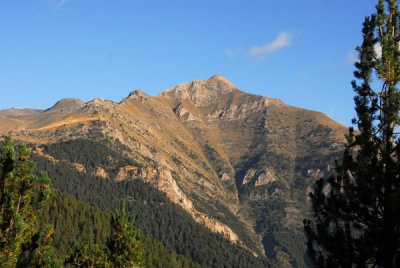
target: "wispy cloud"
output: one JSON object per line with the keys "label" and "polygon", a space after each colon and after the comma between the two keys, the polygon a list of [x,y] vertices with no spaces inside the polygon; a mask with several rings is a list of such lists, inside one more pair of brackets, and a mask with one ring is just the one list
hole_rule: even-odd
{"label": "wispy cloud", "polygon": [[381,43],[376,43],[374,46],[374,50],[376,54],[377,58],[381,58],[382,56],[382,48]]}
{"label": "wispy cloud", "polygon": [[63,8],[69,1],[70,3],[70,0],[51,0],[50,3],[55,7],[59,9]]}
{"label": "wispy cloud", "polygon": [[275,40],[262,46],[255,46],[250,49],[247,54],[251,57],[261,60],[265,58],[268,55],[290,45],[292,41],[293,38],[291,34],[286,32],[282,32],[277,36]]}

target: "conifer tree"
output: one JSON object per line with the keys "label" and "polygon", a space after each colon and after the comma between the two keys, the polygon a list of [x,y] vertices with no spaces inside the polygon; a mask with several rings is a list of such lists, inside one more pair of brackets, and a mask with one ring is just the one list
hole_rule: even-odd
{"label": "conifer tree", "polygon": [[141,232],[135,227],[134,220],[131,214],[127,213],[125,207],[125,203],[124,201],[120,212],[115,212],[111,219],[111,232],[106,249],[101,249],[98,244],[85,243],[80,247],[75,249],[75,252],[65,260],[64,264],[74,267],[101,267],[106,268],[110,267],[133,268],[144,267],[143,244],[143,238]]}
{"label": "conifer tree", "polygon": [[25,254],[23,247],[31,242],[33,237],[36,233],[36,223],[37,213],[41,206],[48,198],[50,194],[50,180],[46,174],[42,173],[39,177],[35,175],[34,171],[35,167],[34,163],[29,160],[30,152],[24,144],[19,145],[16,151],[11,136],[6,136],[3,147],[0,151],[0,262],[3,267],[16,267],[20,255]]}
{"label": "conifer tree", "polygon": [[398,88],[400,77],[400,57],[399,53],[400,31],[400,14],[396,0],[379,0],[375,14],[365,18],[363,26],[363,43],[357,49],[359,56],[354,74],[356,80],[351,83],[356,94],[354,98],[356,117],[353,121],[358,130],[349,129],[343,158],[336,162],[336,173],[327,179],[319,179],[310,195],[314,219],[304,221],[309,255],[317,267],[400,267],[400,165],[399,126],[400,94]]}
{"label": "conifer tree", "polygon": [[84,243],[81,247],[75,248],[75,252],[71,256],[65,260],[64,264],[68,267],[89,267],[106,268],[110,268],[114,267],[112,263],[109,262],[107,253],[96,244]]}
{"label": "conifer tree", "polygon": [[112,218],[111,225],[111,236],[108,242],[108,248],[110,251],[110,260],[114,265],[116,267],[144,267],[143,256],[142,241],[142,235],[140,231],[135,227],[134,222],[132,215],[127,213],[125,207],[125,203],[124,201],[120,213],[116,213]]}
{"label": "conifer tree", "polygon": [[48,224],[43,230],[39,231],[32,237],[30,241],[26,243],[22,246],[22,250],[18,258],[17,267],[26,267],[49,268],[62,267],[58,260],[54,258],[55,252],[51,244],[53,242],[52,236],[54,232],[54,227]]}

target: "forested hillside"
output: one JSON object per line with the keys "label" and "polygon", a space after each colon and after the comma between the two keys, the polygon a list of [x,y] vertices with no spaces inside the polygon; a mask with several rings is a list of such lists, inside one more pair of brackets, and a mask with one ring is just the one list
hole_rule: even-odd
{"label": "forested hillside", "polygon": [[[73,141],[68,144],[62,143],[48,145],[41,148],[44,155],[34,155],[33,159],[37,164],[38,170],[46,170],[51,178],[53,187],[64,194],[59,193],[53,198],[50,206],[47,210],[47,220],[66,232],[65,236],[55,238],[55,245],[61,249],[60,254],[68,254],[68,247],[75,245],[76,240],[94,241],[98,243],[104,243],[109,225],[107,224],[110,211],[120,208],[122,200],[126,200],[127,210],[136,214],[136,225],[149,239],[146,243],[153,243],[150,249],[155,251],[157,247],[162,248],[160,242],[167,248],[162,250],[168,252],[172,251],[184,256],[192,262],[197,263],[203,267],[266,267],[268,264],[266,259],[257,257],[239,245],[236,245],[219,235],[211,232],[205,227],[195,222],[191,216],[184,210],[170,201],[165,194],[160,192],[152,186],[140,180],[127,180],[119,182],[91,175],[91,170],[100,166],[105,169],[107,173],[113,174],[115,168],[133,161],[118,152],[118,148],[105,141],[97,142],[85,140]],[[85,166],[86,172],[78,171],[73,164],[77,162]],[[72,199],[68,195],[72,196],[78,200],[90,204],[90,206]],[[57,219],[56,215],[61,213],[62,218]],[[63,219],[66,223],[60,223]],[[49,159],[50,155],[54,159]],[[150,258],[154,258],[150,253]]]}
{"label": "forested hillside", "polygon": [[[54,227],[53,246],[55,249],[57,259],[64,260],[74,253],[78,249],[88,244],[96,244],[101,248],[106,248],[106,242],[109,237],[111,229],[111,213],[91,206],[84,202],[75,199],[68,195],[56,190],[53,193],[49,203],[44,207],[39,218],[39,229],[43,228],[50,223]],[[144,257],[144,262],[146,267],[174,268],[176,267],[189,268],[196,268],[200,266],[190,261],[186,258],[172,250],[168,249],[160,242],[145,236],[142,241]]]}

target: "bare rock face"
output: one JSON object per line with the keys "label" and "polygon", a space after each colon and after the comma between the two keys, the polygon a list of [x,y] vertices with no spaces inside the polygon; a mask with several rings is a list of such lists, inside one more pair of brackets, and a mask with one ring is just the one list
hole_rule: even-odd
{"label": "bare rock face", "polygon": [[277,180],[276,176],[273,173],[273,172],[267,169],[259,170],[253,169],[249,169],[246,173],[243,179],[242,184],[242,185],[246,185],[250,183],[253,183],[256,187],[259,186],[265,185],[273,182]]}
{"label": "bare rock face", "polygon": [[169,169],[161,166],[157,168],[149,167],[151,166],[140,168],[132,166],[126,166],[120,168],[115,178],[116,181],[120,181],[139,178],[145,181],[157,186],[158,189],[166,193],[169,198],[175,203],[180,205],[187,210],[190,211],[193,209],[193,204],[182,191],[177,184],[171,173]]}
{"label": "bare rock face", "polygon": [[173,109],[177,117],[183,121],[188,122],[186,121],[191,121],[195,120],[195,118],[192,113],[190,113],[188,109],[187,110],[181,102],[177,107]]}
{"label": "bare rock face", "polygon": [[83,165],[79,163],[72,163],[72,166],[77,170],[80,172],[86,172],[86,170],[84,166],[85,165]]}
{"label": "bare rock face", "polygon": [[236,233],[234,233],[232,229],[226,225],[204,214],[197,212],[193,212],[194,214],[194,219],[198,222],[206,226],[211,230],[216,233],[222,234],[224,236],[230,240],[235,243],[239,242],[239,239]]}
{"label": "bare rock face", "polygon": [[124,102],[132,100],[141,102],[142,103],[147,103],[150,97],[150,96],[141,90],[133,90],[135,91],[131,91],[129,95],[119,103],[124,103]]}
{"label": "bare rock face", "polygon": [[108,177],[108,175],[105,169],[101,167],[96,167],[96,168],[92,173],[91,175],[94,176],[100,177],[104,179]]}
{"label": "bare rock face", "polygon": [[184,208],[187,210],[191,210],[193,209],[193,205],[191,199],[190,201],[177,184],[175,179],[173,178],[170,170],[166,168],[162,167],[158,170],[157,182],[158,180],[158,188],[165,192],[170,199],[175,203],[179,204]]}
{"label": "bare rock face", "polygon": [[125,166],[120,169],[115,179],[119,181],[131,178],[138,176],[145,181],[156,185],[158,189],[166,193],[171,201],[181,206],[198,222],[204,225],[212,231],[223,235],[235,243],[239,241],[237,234],[228,226],[209,216],[196,210],[193,205],[192,201],[185,195],[176,182],[176,181],[172,176],[171,172],[168,168],[162,167],[155,169],[151,167],[139,168],[131,166]]}
{"label": "bare rock face", "polygon": [[120,168],[115,178],[115,181],[120,181],[129,180],[133,179],[137,177],[139,173],[139,169],[138,167],[130,166],[123,166],[125,167],[120,167]]}
{"label": "bare rock face", "polygon": [[231,181],[232,180],[230,176],[228,176],[230,175],[224,172],[220,177],[221,181]]}
{"label": "bare rock face", "polygon": [[249,169],[246,173],[243,179],[242,184],[243,185],[245,185],[249,183],[254,177],[257,171],[256,169]]}
{"label": "bare rock face", "polygon": [[260,186],[268,184],[273,182],[277,180],[276,176],[269,170],[265,170],[259,174],[255,180],[255,186]]}
{"label": "bare rock face", "polygon": [[192,103],[197,106],[206,106],[216,101],[219,96],[233,91],[237,89],[233,84],[226,79],[220,76],[214,76],[207,80],[198,80],[187,83],[182,84],[178,86],[171,88],[161,93],[161,95],[170,98],[175,98],[184,100],[188,100]]}
{"label": "bare rock face", "polygon": [[163,168],[159,169],[158,181],[159,189],[165,192],[170,199],[175,203],[180,205],[187,211],[191,214],[196,221],[204,225],[212,231],[221,234],[236,244],[239,240],[237,235],[230,227],[211,217],[203,213],[201,213],[195,209],[191,200],[187,198],[187,197],[179,187],[176,182],[173,178],[169,169]]}
{"label": "bare rock face", "polygon": [[258,112],[262,112],[266,113],[266,108],[271,105],[280,106],[287,106],[284,102],[278,99],[263,97],[253,101],[239,104],[233,104],[226,106],[221,109],[216,110],[206,116],[209,118],[216,119],[216,118],[228,120],[235,120],[242,119],[246,118],[250,114]]}
{"label": "bare rock face", "polygon": [[231,92],[236,89],[237,89],[237,87],[224,77],[217,75],[213,75],[207,82],[209,87],[216,89],[221,92],[226,93]]}

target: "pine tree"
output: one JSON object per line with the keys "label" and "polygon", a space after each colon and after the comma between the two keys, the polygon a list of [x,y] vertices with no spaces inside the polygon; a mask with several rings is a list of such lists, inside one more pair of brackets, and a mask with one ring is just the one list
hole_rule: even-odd
{"label": "pine tree", "polygon": [[58,260],[54,258],[55,252],[51,244],[53,242],[52,236],[54,232],[54,227],[48,224],[43,230],[36,233],[31,239],[31,240],[23,245],[21,253],[18,258],[17,267],[35,267],[39,268],[52,267],[62,267]]}
{"label": "pine tree", "polygon": [[91,267],[104,268],[108,268],[115,267],[109,262],[107,253],[96,244],[84,243],[81,247],[75,248],[75,252],[71,256],[65,260],[64,264],[68,267]]}
{"label": "pine tree", "polygon": [[112,218],[111,225],[111,235],[110,239],[108,243],[108,248],[110,251],[110,260],[114,265],[116,267],[124,267],[128,268],[139,267],[144,267],[143,257],[142,240],[142,235],[140,231],[136,228],[134,224],[134,220],[132,216],[126,212],[125,205],[124,201],[120,213],[115,213]]}
{"label": "pine tree", "polygon": [[37,233],[36,225],[37,212],[48,198],[50,194],[50,180],[44,172],[38,177],[34,174],[35,164],[29,160],[30,152],[24,144],[19,145],[16,152],[11,136],[6,136],[3,147],[0,151],[0,262],[3,267],[15,267],[21,254],[24,254],[23,250],[23,246],[30,243],[32,238]]}
{"label": "pine tree", "polygon": [[358,127],[357,131],[350,128],[342,161],[336,161],[336,174],[326,179],[321,179],[316,182],[314,192],[310,194],[314,219],[304,221],[309,255],[317,267],[400,267],[400,166],[399,126],[400,94],[397,87],[400,79],[400,57],[399,53],[400,31],[399,27],[400,19],[397,0],[380,0],[376,7],[376,14],[366,17],[363,26],[363,44],[357,48],[359,55],[354,74],[357,81],[353,81],[352,85],[356,95],[354,99],[355,103],[356,117],[352,122]]}

